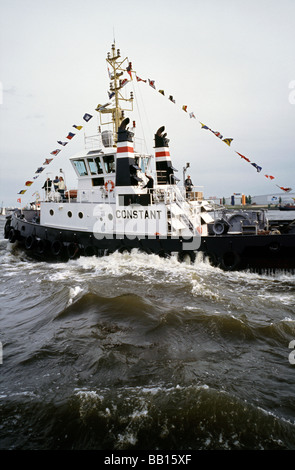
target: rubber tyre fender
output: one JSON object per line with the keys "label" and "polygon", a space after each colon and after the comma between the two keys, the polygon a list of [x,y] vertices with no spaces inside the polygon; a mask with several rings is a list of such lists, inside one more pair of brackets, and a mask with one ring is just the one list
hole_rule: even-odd
{"label": "rubber tyre fender", "polygon": [[229,252],[225,252],[222,256],[220,265],[222,269],[229,271],[234,271],[239,266],[240,262],[240,258],[239,254],[233,251],[227,251]]}
{"label": "rubber tyre fender", "polygon": [[182,251],[178,253],[178,261],[180,262],[184,262],[189,259],[190,264],[191,263],[194,263],[196,258],[196,254],[194,252],[190,251]]}
{"label": "rubber tyre fender", "polygon": [[63,244],[60,240],[56,240],[52,242],[51,247],[51,251],[54,256],[59,256],[62,252],[63,248]]}
{"label": "rubber tyre fender", "polygon": [[11,229],[10,222],[11,221],[7,221],[4,228],[4,238],[7,239],[9,238],[9,233]]}
{"label": "rubber tyre fender", "polygon": [[46,250],[47,246],[47,241],[42,239],[39,239],[37,242],[37,252],[40,254],[44,254]]}
{"label": "rubber tyre fender", "polygon": [[118,251],[118,252],[122,254],[127,253],[131,253],[131,248],[126,246],[123,246],[119,248]]}
{"label": "rubber tyre fender", "polygon": [[12,227],[9,232],[8,237],[10,243],[14,243],[16,240],[17,239],[15,230]]}
{"label": "rubber tyre fender", "polygon": [[218,264],[216,255],[212,252],[207,252],[209,253],[205,253],[205,258],[209,259],[208,260],[210,265],[213,266],[217,266]]}
{"label": "rubber tyre fender", "polygon": [[97,256],[97,248],[93,246],[89,245],[84,248],[84,252],[85,256],[91,257],[93,256]]}
{"label": "rubber tyre fender", "polygon": [[277,242],[272,242],[274,243],[270,243],[269,248],[270,251],[273,252],[278,252],[280,249],[280,244]]}
{"label": "rubber tyre fender", "polygon": [[25,246],[27,250],[31,250],[34,246],[36,241],[34,236],[32,235],[28,235],[25,240]]}
{"label": "rubber tyre fender", "polygon": [[75,259],[79,256],[80,248],[78,244],[79,243],[71,242],[67,247],[67,253],[70,259]]}

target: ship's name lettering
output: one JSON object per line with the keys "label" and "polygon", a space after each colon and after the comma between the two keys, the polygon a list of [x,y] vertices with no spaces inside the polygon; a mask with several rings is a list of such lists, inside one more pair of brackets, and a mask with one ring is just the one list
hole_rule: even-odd
{"label": "ship's name lettering", "polygon": [[161,217],[161,211],[159,210],[145,210],[141,209],[135,210],[131,209],[131,210],[126,209],[128,210],[123,209],[125,210],[116,210],[116,216],[117,218],[130,219],[160,219]]}

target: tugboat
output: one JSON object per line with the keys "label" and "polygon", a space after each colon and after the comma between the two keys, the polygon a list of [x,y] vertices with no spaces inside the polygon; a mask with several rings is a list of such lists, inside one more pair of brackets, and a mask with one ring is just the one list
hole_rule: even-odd
{"label": "tugboat", "polygon": [[114,98],[114,105],[98,105],[96,110],[102,119],[106,114],[111,116],[112,130],[100,131],[95,144],[91,149],[86,148],[69,159],[77,176],[77,189],[63,192],[46,191],[43,200],[38,202],[39,207],[32,210],[17,210],[7,218],[3,235],[12,243],[16,242],[34,256],[43,260],[63,260],[74,259],[80,256],[103,256],[117,251],[122,252],[134,249],[163,256],[177,255],[180,260],[194,261],[199,252],[214,265],[226,270],[256,269],[295,269],[295,226],[293,222],[281,227],[271,227],[264,211],[230,211],[204,200],[200,192],[190,192],[189,197],[178,185],[179,181],[171,159],[167,135],[163,125],[154,134],[154,155],[139,152],[134,143],[134,132],[129,129],[130,119],[125,117],[121,104],[122,100],[133,102],[133,93],[128,100],[119,93],[124,83],[119,77],[128,70],[128,59],[121,60],[120,53],[114,45],[106,60],[110,67],[111,91]]}

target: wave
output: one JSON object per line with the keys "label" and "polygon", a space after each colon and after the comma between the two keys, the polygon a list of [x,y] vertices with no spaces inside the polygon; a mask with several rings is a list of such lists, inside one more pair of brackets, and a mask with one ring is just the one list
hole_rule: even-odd
{"label": "wave", "polygon": [[[103,389],[76,388],[74,392],[63,399],[55,402],[41,399],[33,395],[12,396],[3,400],[1,407],[3,425],[0,430],[0,448],[12,449],[99,450],[144,450],[148,449],[167,450],[274,450],[295,449],[294,423],[251,403],[241,400],[234,395],[201,384],[186,387],[161,385],[145,387],[131,387]],[[26,428],[20,426],[21,422],[26,422]],[[4,433],[5,428],[9,428],[11,433]]]}

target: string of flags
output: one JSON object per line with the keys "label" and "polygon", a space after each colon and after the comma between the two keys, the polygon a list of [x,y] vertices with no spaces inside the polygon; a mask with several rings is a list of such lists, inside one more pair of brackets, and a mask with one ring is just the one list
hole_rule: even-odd
{"label": "string of flags", "polygon": [[[149,79],[144,79],[138,76],[132,69],[132,64],[130,61],[126,70],[130,76],[131,80],[133,80],[132,73],[135,73],[137,82],[148,83],[150,87],[156,90],[155,80]],[[198,121],[201,125],[201,129],[208,130],[223,142],[230,147],[234,138],[224,138],[222,134],[218,131],[214,131],[208,126],[202,122]],[[53,158],[46,158],[42,166],[37,168],[35,175],[32,179],[36,180],[43,171],[46,166],[50,164]],[[235,151],[241,158],[252,165],[259,174],[262,170],[262,167],[256,163],[251,161],[249,158],[239,152]],[[77,135],[73,132],[69,132],[65,141],[58,140],[57,143],[62,147],[64,147]],[[197,119],[193,111],[188,113],[188,106],[183,104],[182,110],[187,113],[191,119]],[[62,148],[57,148],[50,152],[51,157],[56,157],[61,152]],[[96,111],[102,111],[112,103],[109,102],[103,105],[99,105],[96,109]],[[94,116],[86,112],[83,117],[83,119],[86,123]],[[290,192],[293,188],[275,185],[284,192]],[[129,83],[129,79],[120,80],[120,89]],[[271,181],[275,179],[274,175],[265,174],[264,176]],[[74,124],[72,127],[79,131],[83,128],[83,126]],[[30,187],[34,181],[29,180],[25,182],[25,187]],[[168,98],[172,103],[176,104],[176,101],[172,95],[169,95]],[[113,91],[108,91],[109,100],[116,94]],[[19,195],[23,195],[28,189],[23,189],[18,192]],[[162,89],[157,90],[161,95],[165,96],[165,91]],[[111,80],[113,78],[108,67],[108,73]],[[20,197],[16,202],[21,202]]]}
{"label": "string of flags", "polygon": [[[46,166],[50,164],[57,155],[61,152],[62,148],[57,148],[50,152],[51,157],[53,158],[45,158],[44,162],[43,162],[42,166],[38,167],[35,172],[36,177],[35,175],[32,179],[25,182],[25,186],[28,188],[35,182],[31,180],[36,180],[44,170]],[[65,141],[58,140],[57,143],[63,147],[64,147],[74,138],[76,134],[72,132],[69,132],[67,136]],[[88,113],[84,113],[83,119],[86,123],[90,121],[90,120],[94,116]],[[81,125],[75,125],[75,123],[72,127],[79,131],[84,127]],[[22,189],[16,194],[22,195],[26,193],[27,189]],[[17,199],[17,202],[21,203],[21,199]]]}
{"label": "string of flags", "polygon": [[[230,147],[234,138],[224,138],[222,134],[218,131],[214,131],[208,126],[200,121],[199,122],[201,125],[201,129],[208,130],[214,134],[219,139]],[[251,161],[250,159],[239,152],[235,151],[239,156],[254,167],[259,174],[262,170],[262,167],[256,163]],[[137,82],[141,82],[148,83],[152,88],[156,90],[155,80],[148,79],[144,79],[135,74]],[[182,110],[187,113],[191,119],[196,119],[194,112],[188,112],[188,106],[183,104]],[[293,188],[276,185],[279,189],[285,192],[290,192]],[[275,180],[275,176],[267,174],[263,175],[270,181]],[[168,95],[168,99],[175,104],[176,102],[172,95]],[[165,92],[162,88],[157,91],[162,95],[165,96]]]}
{"label": "string of flags", "polygon": [[[35,172],[36,176],[31,179],[36,180],[43,171],[48,164],[54,159],[50,158],[44,161],[42,166],[37,168]],[[57,142],[60,146],[64,147],[73,139],[76,134],[73,132],[69,132],[67,136],[65,141],[58,140]],[[103,111],[112,103],[108,102],[103,105],[98,105],[95,111]],[[83,119],[87,124],[92,118],[94,116],[88,113],[84,113]],[[51,156],[55,157],[61,152],[62,148],[57,148],[50,152]],[[129,81],[126,77],[126,79],[120,80],[120,89],[129,83]],[[132,80],[132,65],[130,62],[126,70],[129,74]],[[83,126],[74,124],[72,127],[79,131],[83,128]],[[108,91],[109,100],[116,94],[113,91]],[[26,193],[27,189],[22,189],[16,194],[22,195]],[[34,181],[26,181],[25,186],[30,187]],[[108,67],[109,78],[111,79],[113,78]],[[17,202],[21,203],[21,199],[18,197]]]}

